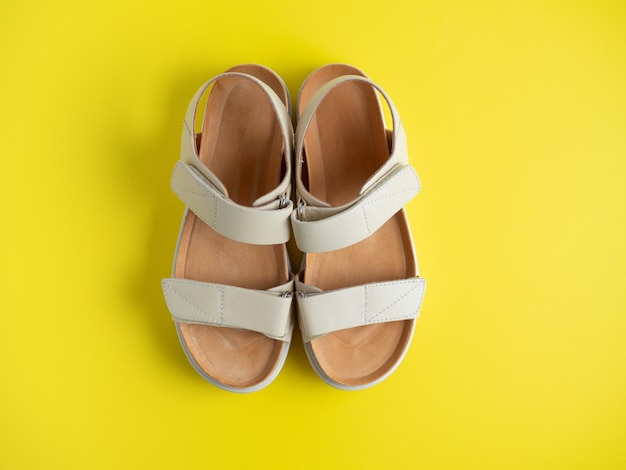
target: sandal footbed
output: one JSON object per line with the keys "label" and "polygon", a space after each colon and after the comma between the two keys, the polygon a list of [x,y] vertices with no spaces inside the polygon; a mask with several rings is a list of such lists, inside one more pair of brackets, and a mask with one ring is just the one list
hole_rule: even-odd
{"label": "sandal footbed", "polygon": [[[345,82],[333,89],[318,107],[309,127],[304,141],[306,172],[310,194],[334,206],[342,205],[357,198],[363,185],[388,159],[390,150],[378,96],[370,85],[359,82]],[[416,275],[416,267],[410,234],[404,211],[400,211],[368,238],[354,245],[330,252],[306,254],[304,281],[325,291],[373,282],[408,278]],[[411,339],[414,321],[408,320],[364,326],[333,332],[310,342],[309,347],[318,368],[331,381],[342,385],[358,387],[378,381],[392,370],[402,358]],[[351,74],[364,75],[359,70],[348,66],[334,65],[320,69],[308,79],[300,95],[299,107],[301,111],[315,91],[325,83],[338,76]]]}
{"label": "sandal footbed", "polygon": [[[228,197],[237,203],[248,206],[280,184],[283,155],[283,140],[278,123],[267,96],[257,85],[241,77],[221,78],[212,88],[207,101],[198,152],[200,159],[223,184],[228,192]],[[251,245],[231,240],[212,230],[192,212],[188,211],[183,224],[175,267],[175,277],[263,290],[285,283],[289,276],[285,245]],[[243,389],[255,386],[269,379],[282,361],[287,343],[269,338],[260,333],[245,330],[193,324],[179,323],[179,331],[188,353],[200,372],[226,387]],[[253,64],[229,69],[256,76],[268,84],[288,103],[281,82],[268,70]]]}

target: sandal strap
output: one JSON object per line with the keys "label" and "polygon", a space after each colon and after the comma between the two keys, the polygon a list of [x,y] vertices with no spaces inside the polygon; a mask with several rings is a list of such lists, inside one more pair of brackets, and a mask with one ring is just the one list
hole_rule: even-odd
{"label": "sandal strap", "polygon": [[420,189],[420,181],[413,167],[398,165],[355,201],[347,206],[338,207],[318,207],[304,205],[300,202],[298,209],[292,213],[291,218],[295,241],[299,249],[304,252],[324,252],[347,247],[367,238],[378,229],[416,195]]}
{"label": "sandal strap", "polygon": [[216,176],[202,163],[197,154],[197,136],[194,130],[198,106],[205,92],[212,84],[225,77],[238,77],[246,79],[254,83],[262,89],[268,97],[278,121],[284,143],[284,154],[283,163],[285,167],[285,175],[276,190],[276,196],[289,190],[291,183],[291,151],[294,134],[290,116],[282,101],[270,87],[261,80],[251,75],[238,72],[227,72],[216,76],[204,83],[197,91],[188,105],[183,126],[181,141],[181,155],[180,160],[194,167],[201,173],[216,187],[221,191],[225,188]]}
{"label": "sandal strap", "polygon": [[317,90],[299,117],[295,135],[294,154],[297,165],[296,172],[296,192],[303,198],[312,202],[320,202],[308,192],[302,180],[302,164],[304,160],[304,142],[306,134],[317,109],[332,90],[343,83],[354,81],[366,83],[377,90],[387,103],[392,119],[392,129],[388,137],[392,143],[389,158],[370,179],[366,182],[361,190],[361,194],[368,190],[383,176],[398,164],[409,165],[406,136],[399,113],[392,100],[382,87],[366,77],[358,75],[346,75],[332,79]]}
{"label": "sandal strap", "polygon": [[298,293],[296,297],[299,317],[299,325],[306,342],[331,332],[365,325],[395,321],[416,319],[419,314],[425,290],[425,282],[423,278],[416,277],[408,279],[377,283],[373,283],[324,292],[312,286],[308,286],[296,279],[296,288]]}
{"label": "sandal strap", "polygon": [[[292,214],[291,221],[297,245],[303,252],[321,252],[335,250],[352,245],[368,237],[385,223],[419,192],[421,186],[416,172],[409,164],[406,142],[406,137],[398,111],[389,97],[381,87],[366,77],[355,75],[344,75],[331,80],[317,90],[303,111],[299,119],[295,138],[296,184],[296,192],[299,198],[297,211]],[[391,113],[393,129],[387,133],[391,143],[390,157],[363,186],[358,197],[353,201],[340,207],[331,207],[308,192],[302,179],[302,168],[304,160],[304,142],[306,133],[318,107],[334,88],[351,81],[363,82],[375,88],[386,101]]]}
{"label": "sandal strap", "polygon": [[252,207],[240,205],[227,198],[201,173],[191,166],[179,161],[175,166],[171,180],[172,189],[188,208],[194,212],[204,223],[217,232],[226,237],[240,242],[261,245],[269,245],[286,243],[290,237],[289,217],[294,205],[285,192],[283,199],[275,199],[270,203],[260,207]]}
{"label": "sandal strap", "polygon": [[[240,242],[263,245],[284,243],[288,241],[290,232],[289,215],[292,209],[290,198],[291,190],[291,152],[293,137],[293,130],[289,114],[284,104],[272,89],[260,79],[248,74],[237,72],[226,72],[211,79],[200,87],[188,105],[182,131],[180,160],[175,166],[171,180],[172,189],[185,204],[205,223],[222,235]],[[283,153],[284,176],[278,186],[254,203],[252,207],[237,204],[228,197],[226,189],[217,176],[210,171],[199,158],[197,152],[197,136],[194,130],[198,105],[203,95],[212,84],[225,77],[237,77],[249,80],[261,88],[267,96],[276,116],[284,142]]]}
{"label": "sandal strap", "polygon": [[174,320],[178,322],[244,329],[258,332],[272,338],[286,342],[291,340],[294,323],[291,313],[293,281],[265,291],[249,289],[221,284],[202,282],[176,278],[170,278],[162,280],[162,286],[166,302]]}

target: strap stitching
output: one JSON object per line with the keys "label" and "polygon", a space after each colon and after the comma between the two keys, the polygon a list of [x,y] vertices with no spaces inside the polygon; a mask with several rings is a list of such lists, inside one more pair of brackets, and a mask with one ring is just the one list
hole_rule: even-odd
{"label": "strap stitching", "polygon": [[[418,287],[419,283],[415,283],[415,285],[404,294],[382,310],[369,319],[367,319],[367,314],[364,315],[366,323],[375,323],[375,319],[381,315],[384,312],[392,307],[406,297]],[[394,286],[402,284],[413,283],[413,279],[409,282],[397,283],[391,283],[383,284],[372,286],[364,286],[364,290],[367,291],[368,287],[373,287]],[[384,321],[394,320],[406,318],[410,318],[413,314],[413,312],[406,315],[402,315],[399,317],[389,317],[383,320]],[[419,306],[417,310],[419,312]],[[421,306],[421,300],[420,303]]]}
{"label": "strap stitching", "polygon": [[415,312],[413,312],[405,317],[388,318],[387,321],[401,320],[406,319],[410,319],[415,314],[416,317],[418,317],[421,306],[423,302],[424,295],[424,291],[422,291],[422,295],[420,297],[420,301]]}
{"label": "strap stitching", "polygon": [[[220,308],[219,323],[213,321],[209,324],[219,324],[223,325],[224,299],[224,287],[205,282],[188,280],[183,280],[183,282],[169,281],[175,283],[209,287],[218,289],[220,293]],[[166,284],[167,289],[171,291],[193,308],[204,316],[209,315],[209,314],[196,305],[191,303],[183,296],[168,284]],[[291,316],[292,300],[290,299],[290,306],[288,310],[285,327],[281,330],[283,331],[282,335],[275,337],[280,338],[287,336],[290,322],[289,319]],[[258,291],[251,289],[245,289],[262,294],[270,294],[275,293],[272,291]],[[167,292],[165,293],[166,301],[171,312],[173,309],[171,304],[169,301]],[[172,313],[173,317],[182,318],[177,316]],[[209,317],[209,320],[214,320],[213,317]],[[248,330],[252,332],[257,330]],[[233,327],[234,328],[240,328],[238,327]],[[270,295],[272,297],[276,296]]]}
{"label": "strap stitching", "polygon": [[403,193],[411,191],[415,189],[419,189],[420,187],[419,182],[416,186],[412,186],[381,197],[377,197],[377,194],[383,191],[385,187],[393,182],[398,178],[401,177],[405,168],[411,168],[413,176],[417,177],[416,173],[410,166],[406,166],[391,177],[371,194],[363,200],[360,204],[364,217],[367,230],[370,235],[375,231],[370,228],[368,217],[367,218],[366,206],[394,197]]}
{"label": "strap stitching", "polygon": [[399,177],[400,177],[402,173],[405,168],[412,168],[409,166],[405,166],[403,169],[399,170],[396,174],[392,176],[373,192],[364,200],[362,204],[366,204],[368,200],[369,200],[375,197],[377,193],[381,192],[386,186],[390,184]]}
{"label": "strap stitching", "polygon": [[372,234],[376,229],[372,230],[370,227],[368,217],[367,218],[366,206],[383,201],[383,200],[391,198],[399,195],[406,192],[413,191],[414,189],[418,189],[418,186],[414,187],[411,187],[391,194],[371,201],[368,197],[361,205],[367,229],[369,234]]}
{"label": "strap stitching", "polygon": [[[423,278],[417,277],[390,282],[365,285],[363,287],[363,324],[371,324],[410,319],[420,311],[424,296],[423,291],[416,309],[416,310],[407,314],[394,317],[387,317],[383,319],[377,319],[381,314],[406,297],[421,285],[425,284]],[[367,313],[368,301],[367,290],[370,288],[377,288],[381,287],[406,285],[407,284],[414,284],[412,288],[399,298],[369,319],[367,319]],[[306,326],[306,319],[314,318],[314,314],[307,307],[307,297],[303,298],[297,297],[297,302],[300,317]],[[322,296],[324,291],[317,294]],[[330,290],[328,293],[334,292]]]}
{"label": "strap stitching", "polygon": [[[207,195],[199,193],[184,189],[179,189],[180,192],[186,192],[186,193],[202,197],[209,198],[214,202],[216,201],[216,197],[210,194]],[[213,203],[213,223],[208,225],[210,225],[214,230],[217,225],[217,204]],[[198,215],[201,219],[205,220],[204,219],[200,214],[195,214]]]}
{"label": "strap stitching", "polygon": [[[184,188],[178,188],[178,192],[184,192],[205,198],[209,198],[213,203],[213,225],[209,224],[214,230],[217,225],[217,205],[216,201],[217,197],[209,192],[204,194],[204,192],[200,193]],[[189,177],[194,184],[202,190],[205,190],[205,186],[199,181],[186,169],[184,169],[185,175]],[[203,221],[204,219],[202,216],[201,218]]]}
{"label": "strap stitching", "polygon": [[[183,192],[205,198],[209,198],[213,203],[213,225],[209,224],[214,230],[217,226],[217,213],[218,207],[217,201],[218,197],[205,189],[205,184],[195,178],[189,171],[185,169],[185,176],[189,176],[192,182],[204,192],[200,193],[184,188],[177,188],[177,191]],[[260,209],[256,209],[259,211],[267,212],[267,216],[272,212],[280,210],[285,208],[281,208],[277,209],[268,210]],[[288,216],[284,219],[288,221],[291,212],[285,211]],[[203,220],[205,219],[198,214],[196,214]]]}
{"label": "strap stitching", "polygon": [[[187,304],[200,313],[204,316],[209,316],[208,320],[213,324],[223,324],[224,296],[224,290],[222,287],[214,285],[198,282],[191,282],[187,284],[198,285],[202,285],[214,288],[219,290],[220,296],[219,322],[216,322],[209,312],[207,312],[189,301],[181,294],[168,284],[167,286],[168,290],[175,294]],[[170,310],[172,310],[170,302],[168,300],[168,306],[170,306]],[[167,293],[166,296],[167,299]]]}
{"label": "strap stitching", "polygon": [[368,323],[367,316],[367,286],[364,286],[363,290],[364,294],[364,303],[363,318],[363,322],[364,324]]}
{"label": "strap stitching", "polygon": [[419,189],[419,186],[412,186],[407,188],[406,188],[380,198],[374,199],[367,198],[362,204],[364,206],[373,204],[398,195],[403,193],[417,189]]}

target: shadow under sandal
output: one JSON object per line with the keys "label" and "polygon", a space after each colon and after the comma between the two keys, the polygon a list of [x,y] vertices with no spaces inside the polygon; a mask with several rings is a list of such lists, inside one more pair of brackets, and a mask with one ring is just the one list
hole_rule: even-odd
{"label": "shadow under sandal", "polygon": [[[420,183],[416,173],[408,163],[405,135],[396,109],[382,89],[367,78],[360,70],[346,65],[334,64],[315,70],[301,87],[298,103],[299,115],[295,146],[297,208],[292,215],[292,225],[297,246],[304,252],[303,269],[296,282],[299,323],[308,358],[319,376],[331,385],[344,390],[363,389],[382,381],[398,366],[408,349],[425,290],[425,281],[418,277],[416,258],[403,206],[419,192]],[[386,131],[377,91],[386,99],[393,119],[393,131]]]}
{"label": "shadow under sandal", "polygon": [[[198,91],[188,106],[183,129],[180,161],[176,164],[171,181],[172,188],[186,206],[175,255],[172,278],[164,279],[162,285],[167,304],[175,322],[180,341],[190,362],[205,379],[223,389],[238,392],[251,392],[268,385],[280,371],[288,351],[294,323],[291,312],[293,283],[290,279],[286,246],[290,235],[289,216],[293,208],[290,200],[292,133],[287,89],[281,79],[269,69],[255,64],[235,67],[205,83]],[[195,133],[196,109],[201,98],[210,87],[201,133]]]}

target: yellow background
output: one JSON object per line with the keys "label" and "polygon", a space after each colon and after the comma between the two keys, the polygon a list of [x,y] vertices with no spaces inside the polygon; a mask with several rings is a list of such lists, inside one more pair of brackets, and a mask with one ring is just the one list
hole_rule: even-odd
{"label": "yellow background", "polygon": [[[225,468],[626,469],[626,2],[617,1],[314,1],[95,1],[47,2],[3,2],[0,15],[0,469]],[[295,341],[282,374],[266,389],[246,397],[224,392],[203,381],[185,359],[161,295],[159,280],[168,275],[183,207],[168,188],[170,171],[178,157],[180,128],[187,103],[201,82],[233,65],[248,62],[265,63],[284,77],[294,96],[302,80],[316,66],[336,61],[357,65],[385,88],[399,109],[408,135],[411,160],[421,177],[424,190],[407,206],[427,293],[411,350],[394,376],[370,390],[349,393],[335,390],[318,379],[306,360],[300,339]]]}

